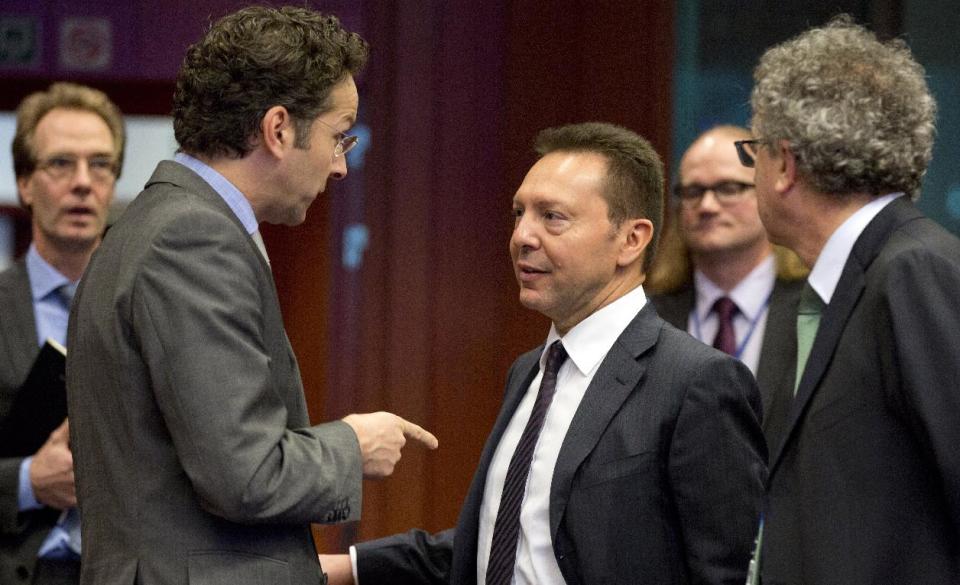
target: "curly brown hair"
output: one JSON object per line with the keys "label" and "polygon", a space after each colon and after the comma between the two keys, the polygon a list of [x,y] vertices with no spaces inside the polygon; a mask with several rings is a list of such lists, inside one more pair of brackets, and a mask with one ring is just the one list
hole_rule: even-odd
{"label": "curly brown hair", "polygon": [[300,7],[248,7],[224,17],[215,23],[200,41],[189,47],[177,78],[173,110],[175,136],[182,150],[188,153],[216,157],[242,158],[256,146],[260,137],[260,123],[267,110],[278,105],[286,108],[294,120],[297,147],[306,149],[310,127],[317,116],[329,109],[329,95],[333,87],[348,76],[357,74],[365,64],[368,54],[368,45],[358,34],[345,31],[336,17]]}

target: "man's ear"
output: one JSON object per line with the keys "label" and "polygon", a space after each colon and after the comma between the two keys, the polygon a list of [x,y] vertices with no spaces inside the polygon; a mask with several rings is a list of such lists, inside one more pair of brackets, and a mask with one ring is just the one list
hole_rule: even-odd
{"label": "man's ear", "polygon": [[627,267],[642,259],[644,251],[653,238],[654,230],[653,224],[649,219],[641,218],[631,218],[624,221],[618,230],[621,241],[621,246],[617,261],[618,266]]}
{"label": "man's ear", "polygon": [[30,180],[32,176],[32,172],[31,175],[17,177],[16,181],[19,201],[21,206],[25,209],[30,210],[32,203],[32,192],[29,185]]}
{"label": "man's ear", "polygon": [[785,193],[791,190],[797,182],[797,164],[796,157],[786,140],[780,140],[776,145],[771,148],[773,156],[771,157],[776,173],[775,188],[778,193]]}
{"label": "man's ear", "polygon": [[262,145],[269,153],[281,159],[285,152],[292,148],[296,137],[292,118],[286,107],[277,105],[268,109],[261,120]]}

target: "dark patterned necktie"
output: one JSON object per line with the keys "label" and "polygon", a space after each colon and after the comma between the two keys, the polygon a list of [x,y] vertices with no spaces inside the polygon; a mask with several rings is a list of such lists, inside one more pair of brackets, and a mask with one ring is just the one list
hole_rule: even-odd
{"label": "dark patterned necktie", "polygon": [[738,309],[737,305],[728,297],[721,297],[714,303],[713,310],[717,313],[718,319],[718,328],[716,336],[713,342],[713,347],[731,355],[736,354],[736,339],[733,324],[733,317],[737,313]]}
{"label": "dark patterned necktie", "polygon": [[520,511],[534,450],[548,410],[556,389],[557,373],[568,356],[559,339],[552,344],[549,350],[541,383],[529,418],[510,462],[506,475],[493,533],[489,560],[486,573],[486,585],[510,585],[514,572],[520,525]]}

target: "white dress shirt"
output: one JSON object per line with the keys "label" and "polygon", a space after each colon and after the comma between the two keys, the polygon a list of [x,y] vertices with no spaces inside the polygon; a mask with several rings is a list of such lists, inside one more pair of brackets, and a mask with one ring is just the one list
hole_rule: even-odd
{"label": "white dress shirt", "polygon": [[841,277],[843,269],[857,240],[870,222],[889,204],[904,193],[894,193],[875,198],[852,215],[839,226],[830,237],[818,256],[808,278],[808,282],[821,299],[825,305],[829,303]]}
{"label": "white dress shirt", "polygon": [[770,299],[776,278],[775,257],[771,254],[756,267],[728,293],[724,291],[698,270],[694,271],[695,303],[688,319],[687,332],[707,345],[712,345],[719,326],[719,319],[712,307],[718,299],[724,296],[731,298],[737,306],[738,310],[733,318],[733,323],[737,350],[734,356],[740,359],[756,376],[768,313]]}
{"label": "white dress shirt", "polygon": [[647,302],[641,286],[634,290],[592,314],[561,338],[552,325],[540,359],[540,371],[528,388],[504,433],[493,457],[487,476],[480,510],[477,559],[477,582],[482,585],[485,580],[495,522],[508,466],[530,415],[539,387],[546,358],[546,350],[557,339],[561,339],[569,357],[558,373],[557,387],[534,452],[520,515],[520,532],[513,584],[518,585],[565,585],[554,554],[549,526],[549,508],[552,477],[562,443],[582,399],[600,364],[618,337]]}

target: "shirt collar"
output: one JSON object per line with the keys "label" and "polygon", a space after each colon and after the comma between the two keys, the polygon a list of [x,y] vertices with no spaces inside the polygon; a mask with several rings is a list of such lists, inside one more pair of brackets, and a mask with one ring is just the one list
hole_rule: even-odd
{"label": "shirt collar", "polygon": [[57,270],[44,259],[39,254],[34,243],[30,243],[25,260],[30,284],[32,297],[34,302],[41,300],[65,284],[73,284],[71,280]]}
{"label": "shirt collar", "polygon": [[646,297],[642,286],[638,286],[627,294],[598,310],[576,325],[561,338],[552,324],[545,346],[540,358],[540,370],[544,369],[548,349],[556,339],[561,339],[570,360],[585,377],[596,368],[618,338],[646,303]]}
{"label": "shirt collar", "polygon": [[770,254],[758,265],[728,293],[724,291],[699,270],[694,271],[694,281],[696,292],[696,315],[700,323],[705,321],[711,312],[716,301],[723,296],[727,296],[733,300],[741,314],[750,321],[755,320],[760,313],[764,310],[776,280],[776,265],[774,255]]}
{"label": "shirt collar", "polygon": [[175,154],[174,160],[195,172],[217,192],[241,222],[248,233],[252,234],[258,230],[258,224],[252,207],[247,199],[240,190],[221,174],[205,163],[183,152]]}
{"label": "shirt collar", "polygon": [[841,276],[843,269],[855,243],[870,222],[890,203],[897,198],[903,196],[903,193],[893,193],[877,197],[859,209],[839,226],[830,237],[816,260],[808,278],[808,282],[824,303],[829,304]]}

